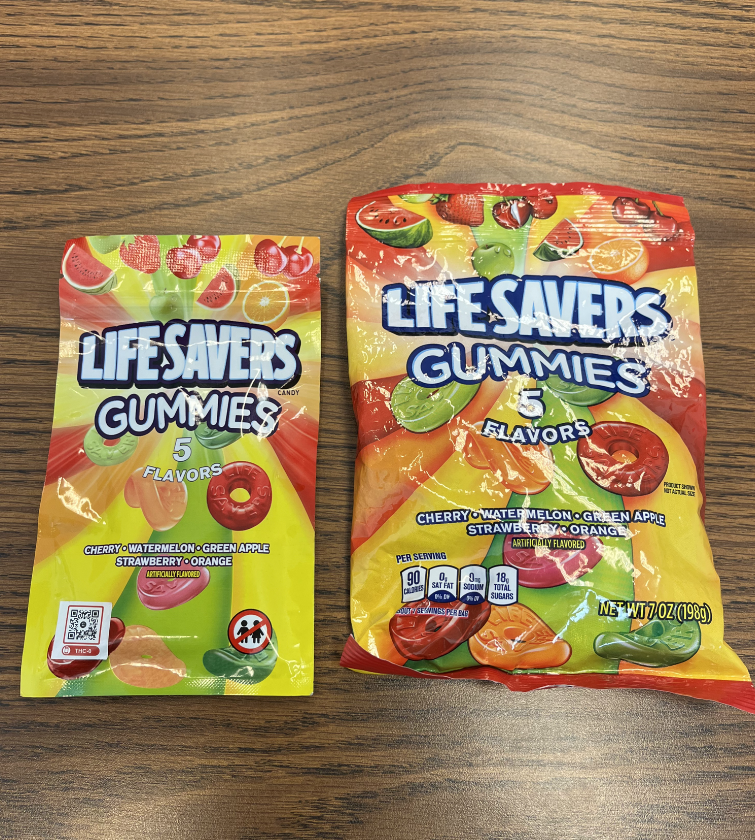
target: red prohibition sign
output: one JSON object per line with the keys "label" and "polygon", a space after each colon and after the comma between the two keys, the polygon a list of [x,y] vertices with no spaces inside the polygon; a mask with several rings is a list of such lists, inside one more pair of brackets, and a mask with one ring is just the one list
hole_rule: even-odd
{"label": "red prohibition sign", "polygon": [[266,648],[270,642],[272,635],[272,626],[268,617],[262,611],[251,609],[245,609],[236,614],[231,620],[228,629],[228,637],[231,644],[237,651],[246,654],[257,654]]}

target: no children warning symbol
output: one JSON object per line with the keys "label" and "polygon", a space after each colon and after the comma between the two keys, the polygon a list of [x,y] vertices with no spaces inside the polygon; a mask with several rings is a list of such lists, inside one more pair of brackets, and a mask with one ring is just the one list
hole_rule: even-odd
{"label": "no children warning symbol", "polygon": [[245,609],[236,614],[230,622],[228,630],[228,637],[231,644],[237,651],[246,654],[255,654],[265,649],[270,642],[272,635],[272,627],[269,619],[262,611],[251,609]]}

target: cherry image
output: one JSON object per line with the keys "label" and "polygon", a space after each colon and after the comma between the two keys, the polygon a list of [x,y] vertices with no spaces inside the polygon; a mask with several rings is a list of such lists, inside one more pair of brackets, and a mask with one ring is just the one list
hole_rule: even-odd
{"label": "cherry image", "polygon": [[612,208],[612,213],[615,220],[620,223],[629,225],[642,224],[647,224],[653,210],[638,199],[634,198],[619,197],[614,200]]}
{"label": "cherry image", "polygon": [[264,239],[257,244],[254,254],[254,262],[256,267],[259,272],[267,276],[274,276],[280,274],[286,267],[288,263],[288,256],[272,239]]}
{"label": "cherry image", "polygon": [[518,199],[502,200],[493,207],[492,212],[495,221],[501,226],[507,229],[519,229],[527,222],[532,214],[533,208],[527,200]]}
{"label": "cherry image", "polygon": [[653,202],[656,209],[650,213],[648,218],[649,228],[648,234],[651,241],[662,242],[668,241],[677,237],[682,233],[682,229],[677,220],[672,217],[662,213],[655,202]]}
{"label": "cherry image", "polygon": [[208,263],[213,261],[217,258],[221,245],[220,237],[207,235],[191,235],[187,241],[187,247],[196,249],[199,253],[203,263]]}
{"label": "cherry image", "polygon": [[185,247],[174,248],[169,250],[166,255],[166,264],[168,268],[174,275],[180,279],[188,279],[196,277],[199,273],[202,267],[202,259],[198,250],[194,248],[183,246]]}
{"label": "cherry image", "polygon": [[537,194],[525,195],[523,199],[531,205],[533,217],[539,219],[548,219],[556,212],[558,204],[556,197],[544,190],[538,190]]}
{"label": "cherry image", "polygon": [[312,253],[308,249],[301,247],[300,253],[297,249],[296,245],[287,246],[282,249],[283,254],[287,257],[288,261],[286,266],[283,270],[283,274],[290,279],[295,279],[308,272],[312,267],[314,260]]}

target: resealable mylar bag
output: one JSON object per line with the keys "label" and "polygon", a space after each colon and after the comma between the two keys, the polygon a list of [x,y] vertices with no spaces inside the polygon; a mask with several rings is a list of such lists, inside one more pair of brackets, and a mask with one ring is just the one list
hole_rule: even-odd
{"label": "resealable mylar bag", "polygon": [[66,243],[60,278],[60,352],[52,436],[41,506],[22,667],[21,692],[24,696],[65,696],[182,694],[305,695],[313,693],[314,486],[318,430],[320,343],[319,240],[307,236],[91,236]]}

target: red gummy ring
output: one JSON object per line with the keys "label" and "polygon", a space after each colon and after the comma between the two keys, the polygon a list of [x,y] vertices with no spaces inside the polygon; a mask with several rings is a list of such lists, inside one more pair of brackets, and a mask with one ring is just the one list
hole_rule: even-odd
{"label": "red gummy ring", "polygon": [[[53,636],[48,647],[47,658],[48,668],[54,676],[65,680],[76,679],[87,675],[95,670],[105,659],[52,659],[52,651],[55,640]],[[124,637],[126,628],[124,622],[116,617],[111,617],[108,640],[108,658],[120,644]]]}
{"label": "red gummy ring", "polygon": [[[237,461],[224,466],[220,474],[213,477],[208,484],[207,495],[208,510],[219,524],[233,531],[243,531],[251,528],[262,522],[270,510],[272,499],[272,490],[269,478],[263,469],[249,462]],[[237,489],[243,489],[250,495],[245,502],[238,502],[231,498],[231,493]]]}
{"label": "red gummy ring", "polygon": [[[487,622],[491,608],[488,602],[484,601],[476,605],[466,604],[458,600],[445,604],[433,603],[428,598],[405,606],[413,611],[408,614],[397,613],[391,619],[389,625],[390,634],[394,645],[401,655],[410,660],[414,661],[435,659],[448,653],[470,638]],[[427,613],[417,611],[432,610]]]}
{"label": "red gummy ring", "polygon": [[[602,557],[603,544],[598,537],[589,537],[584,540],[585,545],[583,549],[554,548],[546,547],[513,547],[514,540],[528,539],[527,536],[508,535],[505,540],[503,550],[504,563],[517,569],[519,585],[530,588],[548,588],[562,585],[578,579],[595,567]],[[568,537],[554,539],[577,539]]]}
{"label": "red gummy ring", "polygon": [[[669,464],[669,453],[660,437],[645,427],[625,422],[601,422],[592,426],[592,433],[590,437],[580,439],[577,446],[577,454],[583,470],[595,484],[615,494],[626,496],[642,496],[652,492],[659,486],[665,475]],[[616,453],[628,453],[636,459],[628,463],[616,457]]]}

